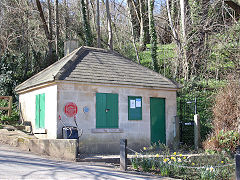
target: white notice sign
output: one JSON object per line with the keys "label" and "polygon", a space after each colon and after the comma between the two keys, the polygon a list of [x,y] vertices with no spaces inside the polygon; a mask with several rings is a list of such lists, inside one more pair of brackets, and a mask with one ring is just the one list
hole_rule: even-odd
{"label": "white notice sign", "polygon": [[135,102],[135,100],[130,100],[130,108],[135,108],[136,107]]}
{"label": "white notice sign", "polygon": [[141,107],[141,98],[137,98],[136,101],[136,107]]}

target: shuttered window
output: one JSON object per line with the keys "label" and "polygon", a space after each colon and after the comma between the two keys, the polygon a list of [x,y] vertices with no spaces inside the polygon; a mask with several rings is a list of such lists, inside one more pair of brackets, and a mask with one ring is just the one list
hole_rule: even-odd
{"label": "shuttered window", "polygon": [[128,96],[128,120],[142,120],[142,97],[138,96]]}
{"label": "shuttered window", "polygon": [[40,94],[36,95],[36,105],[35,120],[35,124],[36,128],[45,128],[45,94],[43,93],[44,94]]}
{"label": "shuttered window", "polygon": [[118,128],[118,94],[102,93],[96,93],[96,128]]}

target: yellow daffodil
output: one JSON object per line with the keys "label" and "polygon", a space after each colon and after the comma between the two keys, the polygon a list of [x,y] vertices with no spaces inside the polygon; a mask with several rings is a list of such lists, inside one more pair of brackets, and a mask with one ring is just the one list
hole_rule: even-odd
{"label": "yellow daffodil", "polygon": [[148,148],[144,147],[142,148],[145,150]]}
{"label": "yellow daffodil", "polygon": [[176,162],[176,159],[174,159],[174,162]]}
{"label": "yellow daffodil", "polygon": [[157,154],[156,153],[156,157],[159,157],[161,155]]}
{"label": "yellow daffodil", "polygon": [[184,159],[186,159],[185,155],[183,158]]}
{"label": "yellow daffodil", "polygon": [[225,161],[221,161],[222,165],[224,162]]}
{"label": "yellow daffodil", "polygon": [[192,165],[195,165],[195,163],[192,163]]}
{"label": "yellow daffodil", "polygon": [[180,157],[182,157],[182,154],[179,154]]}
{"label": "yellow daffodil", "polygon": [[163,161],[165,164],[167,161],[166,157]]}
{"label": "yellow daffodil", "polygon": [[173,154],[176,155],[178,153],[174,152]]}
{"label": "yellow daffodil", "polygon": [[169,161],[169,158],[167,158],[167,161]]}
{"label": "yellow daffodil", "polygon": [[211,165],[210,170],[211,173],[214,169]]}
{"label": "yellow daffodil", "polygon": [[171,160],[174,160],[175,158],[176,157],[171,157]]}

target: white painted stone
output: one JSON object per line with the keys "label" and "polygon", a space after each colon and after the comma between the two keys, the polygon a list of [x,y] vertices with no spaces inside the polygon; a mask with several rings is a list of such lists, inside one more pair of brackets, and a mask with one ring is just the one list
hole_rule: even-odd
{"label": "white painted stone", "polygon": [[54,85],[46,87],[39,89],[19,95],[19,103],[20,103],[24,121],[29,121],[32,123],[33,131],[35,131],[36,130],[35,125],[35,119],[36,99],[35,95],[45,93],[45,127],[47,134],[42,134],[35,135],[44,138],[49,138],[56,139],[57,137],[56,131],[57,129],[57,85]]}

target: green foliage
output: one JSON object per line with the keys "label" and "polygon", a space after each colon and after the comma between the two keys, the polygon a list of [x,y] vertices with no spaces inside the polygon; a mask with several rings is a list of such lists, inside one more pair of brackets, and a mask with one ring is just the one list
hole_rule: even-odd
{"label": "green foliage", "polygon": [[[176,56],[175,49],[175,44],[168,44],[166,45],[158,45],[157,52],[157,61],[160,69],[159,73],[171,79],[173,70],[172,62],[175,61]],[[145,51],[139,52],[139,55],[141,60],[141,64],[144,66],[150,68],[148,69],[153,69],[152,62],[151,52],[150,47],[151,49],[151,44],[147,44],[147,48]]]}
{"label": "green foliage", "polygon": [[209,63],[207,71],[208,70],[209,74],[215,74],[216,78],[220,78],[222,79],[235,70],[239,65],[240,44],[239,32],[240,34],[240,21],[231,26],[227,29],[227,30],[217,34],[216,35],[211,37],[213,39],[218,39],[218,42],[212,41],[211,42],[211,53],[209,56]]}
{"label": "green foliage", "polygon": [[14,89],[16,86],[31,76],[32,76],[33,72],[29,71],[26,71],[25,66],[26,61],[26,57],[22,54],[18,56],[10,53],[9,51],[2,56],[0,58],[0,67],[1,65],[0,74],[0,94],[2,95],[13,96],[15,102],[16,99],[16,95]]}
{"label": "green foliage", "polygon": [[9,124],[14,125],[18,123],[19,121],[20,116],[19,116],[18,112],[14,111],[13,111],[11,115],[11,116],[4,115],[0,116],[0,118],[3,124]]}
{"label": "green foliage", "polygon": [[[20,116],[19,117],[19,113],[17,109],[17,107],[14,103],[12,111],[11,116],[9,116],[7,115],[7,111],[0,111],[0,120],[2,124],[7,124],[14,125],[18,124]],[[5,105],[1,102],[0,101],[0,106],[3,107],[7,105],[5,103]]]}
{"label": "green foliage", "polygon": [[[218,88],[223,86],[226,82],[222,81],[211,80],[207,81],[203,79],[198,78],[200,79],[194,78],[196,79],[190,79],[192,80],[187,83],[185,83],[183,87],[178,93],[177,99],[178,107],[177,105],[178,111],[178,115],[183,123],[189,122],[193,121],[195,112],[195,99],[196,97],[197,106],[196,104],[197,111],[197,115],[198,113],[200,117],[201,129],[201,139],[204,140],[206,139],[208,134],[211,132],[212,128],[212,118],[213,120],[212,107],[213,107],[216,93],[216,91]],[[184,126],[183,129],[183,142],[189,145],[194,144],[194,141],[193,136],[194,132],[193,126]]]}
{"label": "green foliage", "polygon": [[236,146],[239,145],[240,145],[240,135],[237,131],[231,130],[232,131],[227,131],[221,130],[221,131],[214,136],[213,136],[205,142],[204,141],[205,148],[209,153],[209,151],[216,152],[221,152],[223,151],[231,154],[235,153]]}
{"label": "green foliage", "polygon": [[229,131],[225,132],[222,130],[217,134],[216,140],[217,140],[219,144],[219,148],[221,148],[221,149],[226,151],[227,152],[235,152],[236,146],[239,145],[240,139],[240,134],[238,132],[231,130],[233,131]]}

